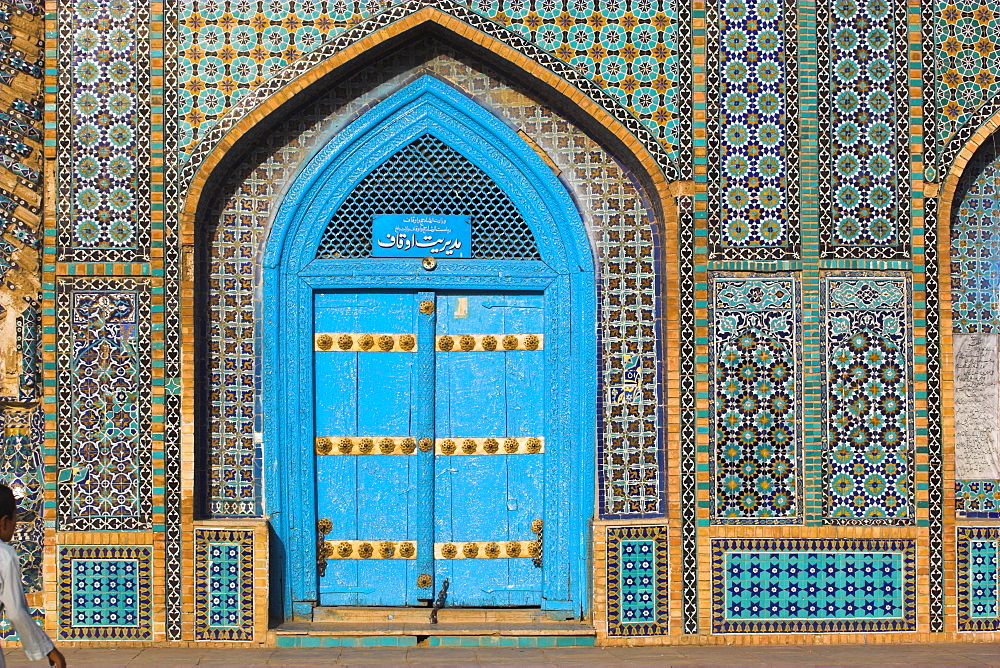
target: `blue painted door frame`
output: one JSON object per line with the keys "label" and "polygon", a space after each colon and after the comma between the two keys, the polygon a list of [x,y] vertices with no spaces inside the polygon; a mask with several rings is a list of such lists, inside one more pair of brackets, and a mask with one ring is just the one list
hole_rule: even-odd
{"label": "blue painted door frame", "polygon": [[[594,260],[583,224],[566,190],[541,159],[507,125],[446,84],[428,75],[389,97],[330,139],[296,176],[270,229],[262,270],[262,322],[263,434],[265,505],[276,538],[271,561],[274,610],[286,618],[307,614],[318,598],[316,566],[316,464],[314,450],[313,304],[316,291],[382,289],[417,291],[538,291],[544,294],[547,342],[556,361],[547,380],[550,408],[545,429],[554,446],[547,452],[544,476],[545,553],[541,605],[547,610],[589,611],[589,523],[594,510],[596,433],[596,309]],[[446,260],[433,271],[424,270],[419,259],[316,260],[316,251],[329,218],[365,175],[416,138],[431,133],[482,169],[507,193],[531,227],[543,261]]]}

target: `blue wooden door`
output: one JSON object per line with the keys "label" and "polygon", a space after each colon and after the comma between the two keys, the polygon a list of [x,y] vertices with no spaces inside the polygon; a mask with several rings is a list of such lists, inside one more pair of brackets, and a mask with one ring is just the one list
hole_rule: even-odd
{"label": "blue wooden door", "polygon": [[319,589],[321,605],[405,605],[415,603],[417,527],[422,498],[417,488],[416,444],[413,438],[417,359],[417,308],[413,292],[373,292],[358,294],[333,292],[316,294],[314,343],[316,487]]}
{"label": "blue wooden door", "polygon": [[448,604],[459,606],[520,606],[541,604],[542,554],[538,540],[543,531],[543,486],[545,387],[543,296],[538,293],[439,294],[438,299],[435,396],[435,568],[438,582],[449,580]]}
{"label": "blue wooden door", "polygon": [[317,549],[320,601],[323,605],[418,605],[432,599],[447,579],[449,606],[523,606],[540,604],[544,553],[543,484],[545,449],[546,376],[543,293],[465,293],[382,291],[359,293],[316,293],[314,333]]}

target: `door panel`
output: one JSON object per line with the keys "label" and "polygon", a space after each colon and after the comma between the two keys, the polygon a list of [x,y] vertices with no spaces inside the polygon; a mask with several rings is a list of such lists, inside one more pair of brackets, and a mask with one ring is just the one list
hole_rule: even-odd
{"label": "door panel", "polygon": [[[541,454],[504,454],[504,440],[509,437],[542,437],[540,378],[544,375],[544,351],[504,351],[503,336],[511,334],[540,334],[543,330],[541,294],[438,294],[438,336],[453,336],[452,350],[443,350],[440,344],[436,355],[436,436],[438,443],[454,442],[454,454],[444,454],[450,446],[435,449],[436,480],[447,483],[438,486],[435,501],[435,544],[452,544],[464,554],[466,544],[478,543],[476,558],[442,558],[436,562],[437,581],[450,580],[448,604],[462,606],[539,605],[541,572],[529,558],[484,558],[485,544],[532,540],[531,521],[542,516]],[[493,335],[497,350],[483,350],[480,342],[474,351],[461,351],[462,335]],[[482,445],[476,445],[476,454],[463,454],[464,440],[495,439],[499,445],[497,454],[482,454]]]}
{"label": "door panel", "polygon": [[[541,604],[540,522],[543,515],[543,465],[545,454],[546,377],[543,293],[419,293],[402,292],[332,293],[316,294],[314,342],[318,517],[327,519],[325,574],[320,563],[320,602],[324,605],[415,605],[433,598],[445,579],[449,580],[448,606],[533,606]],[[415,440],[432,437],[433,447],[422,451]],[[419,551],[401,559],[403,543]],[[380,549],[386,543],[392,544],[388,559]],[[404,352],[401,337],[412,336]]]}
{"label": "door panel", "polygon": [[[335,335],[329,351],[315,351],[316,437],[330,439],[330,454],[317,454],[317,517],[329,519],[332,526],[325,538],[332,549],[343,549],[347,541],[354,541],[349,557],[362,556],[372,549],[375,555],[367,558],[339,558],[326,560],[326,573],[320,577],[320,600],[324,605],[407,605],[408,582],[412,580],[413,559],[398,558],[402,542],[414,540],[413,523],[418,499],[413,481],[416,473],[412,454],[381,454],[381,438],[394,437],[393,453],[400,453],[399,439],[411,436],[415,353],[401,351],[397,343],[391,352],[380,352],[378,335],[413,336],[416,330],[413,293],[373,293],[361,294],[321,293],[316,295],[315,332]],[[340,339],[346,334],[357,340],[367,335],[373,338],[368,352],[355,350],[368,344],[366,340],[342,350]],[[390,542],[394,548],[391,558],[380,558],[382,542]],[[355,437],[349,454],[339,454],[344,437]]]}

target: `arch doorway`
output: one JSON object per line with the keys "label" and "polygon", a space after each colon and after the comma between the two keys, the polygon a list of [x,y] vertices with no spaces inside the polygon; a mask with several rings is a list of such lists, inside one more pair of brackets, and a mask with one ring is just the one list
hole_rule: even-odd
{"label": "arch doorway", "polygon": [[263,258],[265,500],[284,558],[283,598],[286,616],[306,605],[425,606],[447,584],[449,606],[532,606],[581,614],[587,608],[587,523],[593,512],[596,387],[594,259],[581,219],[564,187],[536,153],[497,118],[439,80],[426,75],[374,107],[329,141],[296,177],[275,219]]}

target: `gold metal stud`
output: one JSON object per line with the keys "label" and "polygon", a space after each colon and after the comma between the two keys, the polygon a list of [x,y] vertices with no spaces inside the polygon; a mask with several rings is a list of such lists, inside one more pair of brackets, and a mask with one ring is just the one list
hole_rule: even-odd
{"label": "gold metal stud", "polygon": [[476,452],[477,447],[475,439],[464,439],[462,442],[462,450],[465,454],[470,455]]}
{"label": "gold metal stud", "polygon": [[378,337],[378,346],[383,352],[387,352],[392,350],[395,345],[395,341],[393,336],[389,335],[382,335]]}
{"label": "gold metal stud", "polygon": [[320,518],[317,522],[317,530],[320,534],[324,536],[332,531],[332,521],[328,518]]}
{"label": "gold metal stud", "polygon": [[350,334],[343,334],[338,338],[337,343],[338,347],[343,351],[347,351],[351,349],[354,345],[353,338]]}
{"label": "gold metal stud", "polygon": [[419,575],[417,579],[417,584],[418,588],[431,588],[433,580],[431,575],[425,573]]}
{"label": "gold metal stud", "polygon": [[317,454],[326,455],[332,452],[333,446],[332,439],[325,437],[320,437],[315,440],[315,450]]}
{"label": "gold metal stud", "polygon": [[370,542],[364,542],[359,546],[358,550],[358,554],[361,559],[367,559],[371,558],[374,553],[374,549]]}
{"label": "gold metal stud", "polygon": [[415,545],[411,542],[402,542],[399,549],[400,556],[407,559],[412,558],[415,554]]}
{"label": "gold metal stud", "polygon": [[432,439],[428,438],[421,438],[419,441],[419,448],[421,452],[430,452],[433,447],[433,443]]}
{"label": "gold metal stud", "polygon": [[532,351],[538,349],[539,345],[539,340],[538,336],[532,334],[525,337],[524,342],[525,348]]}
{"label": "gold metal stud", "polygon": [[429,315],[434,313],[435,307],[433,300],[424,300],[420,302],[419,309],[420,313],[425,315]]}
{"label": "gold metal stud", "polygon": [[333,339],[330,335],[326,334],[320,334],[316,339],[316,344],[318,348],[322,351],[329,351],[332,347],[333,343]]}
{"label": "gold metal stud", "polygon": [[440,350],[445,351],[451,351],[454,346],[454,341],[452,337],[447,335],[441,336],[438,340],[438,346]]}
{"label": "gold metal stud", "polygon": [[441,553],[444,558],[449,559],[453,559],[457,554],[457,547],[451,543],[446,543],[441,549]]}
{"label": "gold metal stud", "polygon": [[415,336],[407,334],[400,336],[399,341],[399,345],[400,349],[406,352],[409,352],[413,350],[416,344]]}
{"label": "gold metal stud", "polygon": [[474,558],[478,555],[479,551],[479,545],[474,542],[466,542],[463,547],[463,553],[466,558]]}
{"label": "gold metal stud", "polygon": [[416,447],[416,441],[411,437],[407,437],[401,442],[400,447],[401,451],[405,454],[411,454],[415,451]]}
{"label": "gold metal stud", "polygon": [[491,335],[487,335],[482,338],[481,344],[483,349],[487,351],[495,351],[497,347],[497,338]]}
{"label": "gold metal stud", "polygon": [[371,349],[374,345],[374,338],[369,334],[364,334],[359,338],[358,343],[359,346],[362,350],[367,351]]}
{"label": "gold metal stud", "polygon": [[462,351],[472,351],[475,347],[475,337],[471,335],[461,335],[459,345]]}
{"label": "gold metal stud", "polygon": [[512,350],[518,348],[518,340],[516,336],[512,335],[505,335],[502,341],[503,347],[507,350]]}
{"label": "gold metal stud", "polygon": [[446,455],[450,455],[454,453],[456,449],[456,445],[454,440],[450,439],[445,439],[441,444],[441,452]]}

